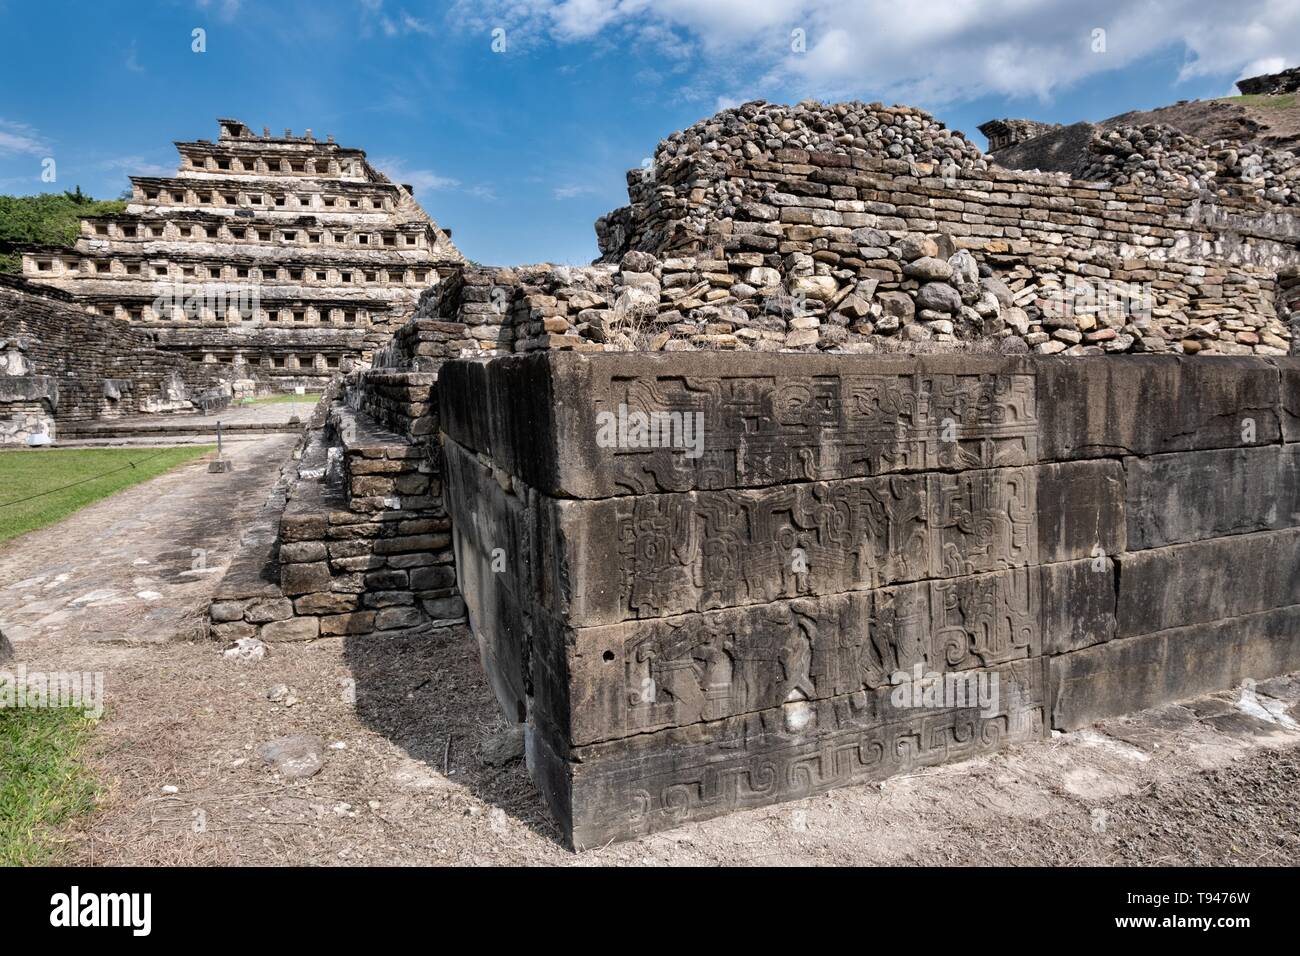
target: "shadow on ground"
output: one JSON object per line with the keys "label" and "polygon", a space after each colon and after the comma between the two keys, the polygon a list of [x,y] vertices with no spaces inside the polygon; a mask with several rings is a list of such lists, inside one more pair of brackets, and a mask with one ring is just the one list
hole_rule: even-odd
{"label": "shadow on ground", "polygon": [[480,799],[497,807],[548,840],[563,847],[562,836],[545,807],[541,793],[531,784],[521,754],[503,761],[498,755],[500,742],[509,736],[510,724],[503,718],[481,667],[476,644],[466,625],[447,628],[411,630],[390,636],[374,634],[346,639],[343,656],[355,679],[356,715],[366,728],[385,737],[436,772],[462,784]]}

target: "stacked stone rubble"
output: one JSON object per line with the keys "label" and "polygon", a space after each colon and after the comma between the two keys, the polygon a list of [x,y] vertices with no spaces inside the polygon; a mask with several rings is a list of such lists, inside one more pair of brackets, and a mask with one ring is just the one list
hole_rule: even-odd
{"label": "stacked stone rubble", "polygon": [[447,515],[442,507],[440,474],[423,441],[389,431],[330,395],[323,400],[326,419],[322,426],[309,432],[289,480],[283,509],[276,518],[274,539],[259,538],[224,579],[208,611],[212,637],[227,641],[247,637],[282,641],[403,631],[462,620],[464,612],[456,588]]}
{"label": "stacked stone rubble", "polygon": [[1237,81],[1236,85],[1243,95],[1278,95],[1292,93],[1300,90],[1300,66],[1292,68],[1271,74],[1264,74]]}
{"label": "stacked stone rubble", "polygon": [[1273,149],[1257,144],[1219,142],[1207,144],[1167,126],[1150,124],[1139,126],[1122,126],[1095,131],[1079,178],[1114,183],[1165,187],[1251,195],[1279,205],[1300,206],[1300,158],[1290,150]]}
{"label": "stacked stone rubble", "polygon": [[385,633],[447,625],[464,619],[452,560],[450,521],[443,504],[442,457],[438,441],[437,368],[445,358],[461,353],[463,329],[436,319],[412,318],[377,355],[375,368],[357,369],[327,389],[291,469],[284,503],[275,516],[272,535],[258,534],[223,582],[210,608],[212,637],[228,640],[247,635],[275,641]]}
{"label": "stacked stone rubble", "polygon": [[1116,185],[991,166],[972,144],[915,110],[854,103],[784,107],[755,103],[721,113],[661,143],[652,162],[628,175],[632,204],[596,224],[604,261],[597,266],[465,270],[422,303],[420,315],[465,325],[467,354],[560,350],[986,351],[1078,355],[1131,352],[1284,355],[1292,349],[1292,332],[1276,301],[1278,272],[1296,266],[1300,223],[1273,168],[1259,167],[1250,148],[1215,158],[1223,178],[1217,191],[1181,187],[1167,177]]}

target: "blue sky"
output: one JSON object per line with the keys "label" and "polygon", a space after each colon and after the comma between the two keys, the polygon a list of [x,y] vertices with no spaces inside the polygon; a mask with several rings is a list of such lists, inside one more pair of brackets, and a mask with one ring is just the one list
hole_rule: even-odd
{"label": "blue sky", "polygon": [[[1232,4],[1187,1],[937,0],[924,6],[895,0],[464,0],[442,3],[388,0],[39,0],[0,0],[0,192],[18,195],[79,186],[101,198],[126,189],[128,174],[175,171],[174,139],[216,138],[216,116],[238,117],[257,130],[307,129],[365,149],[373,163],[416,189],[416,196],[470,258],[489,263],[587,262],[597,254],[591,222],[626,199],[624,173],[650,155],[659,139],[728,105],[759,97],[776,101],[855,98],[920,105],[985,145],[974,127],[989,118],[1014,115],[1068,123],[1190,99],[1224,96],[1240,76],[1296,64],[1300,48],[1300,0],[1238,0]],[[57,184],[39,181],[44,158],[56,160]],[[193,30],[206,30],[206,52],[193,52]]]}

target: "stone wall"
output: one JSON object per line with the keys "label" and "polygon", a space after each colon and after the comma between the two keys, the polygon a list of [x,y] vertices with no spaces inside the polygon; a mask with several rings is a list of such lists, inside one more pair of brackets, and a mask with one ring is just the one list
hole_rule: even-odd
{"label": "stone wall", "polygon": [[443,365],[439,386],[448,499],[459,580],[483,661],[504,713],[525,724],[529,770],[571,843],[580,848],[986,752],[1113,715],[1300,668],[1300,366],[1295,359],[1146,357],[1060,358],[991,356],[639,355],[549,353]]}
{"label": "stone wall", "polygon": [[93,316],[67,302],[0,287],[0,444],[20,444],[42,434],[54,438],[59,425],[92,422],[143,413],[188,412],[200,407],[218,407],[228,402],[232,392],[210,369],[158,350],[147,335],[108,318]]}
{"label": "stone wall", "polygon": [[226,642],[250,637],[272,642],[396,632],[463,621],[464,607],[457,593],[452,557],[449,520],[443,508],[438,460],[424,440],[393,432],[347,406],[337,386],[326,394],[285,478],[280,501],[264,527],[251,537],[221,582],[209,608],[210,635]]}
{"label": "stone wall", "polygon": [[[275,641],[382,633],[447,625],[464,621],[464,606],[456,586],[449,518],[443,505],[442,454],[438,439],[437,369],[446,358],[460,354],[466,344],[464,325],[427,317],[443,293],[439,286],[423,295],[420,308],[375,355],[375,367],[356,369],[335,381],[323,396],[291,470],[286,499],[274,517],[272,533],[258,536],[222,584],[210,608],[211,636],[225,640],[252,637]],[[459,288],[459,276],[448,280]]]}
{"label": "stone wall", "polygon": [[[593,266],[463,267],[421,298],[414,319],[389,349],[419,348],[426,371],[448,357],[551,350],[618,351],[756,350],[884,353],[950,351],[1084,355],[1134,352],[1281,356],[1293,351],[1294,286],[1300,225],[1287,187],[1245,147],[1203,156],[1214,176],[1160,167],[1144,182],[1154,143],[1145,128],[1107,132],[1113,174],[1133,180],[1122,185],[1002,168],[920,110],[861,103],[776,105],[756,102],[711,117],[661,143],[651,164],[628,173],[630,204],[596,223],[604,261]],[[1195,168],[1201,160],[1189,154],[1178,161]],[[1215,188],[1181,188],[1192,181]]]}
{"label": "stone wall", "polygon": [[[604,260],[634,274],[615,288],[640,284],[652,295],[643,305],[660,331],[690,347],[756,347],[879,351],[927,344],[953,349],[980,342],[1002,349],[1087,354],[1092,350],[1286,355],[1291,335],[1274,299],[1277,272],[1296,265],[1300,221],[1289,207],[1268,200],[1246,170],[1211,193],[1140,181],[1121,186],[997,167],[954,134],[944,141],[921,111],[861,103],[777,105],[758,102],[721,113],[661,143],[652,164],[628,174],[630,204],[596,223]],[[978,271],[975,283],[955,283],[942,266],[912,264],[919,258],[950,258],[953,251],[967,253],[959,272]],[[919,243],[933,239],[946,256],[915,256]],[[655,267],[625,261],[628,251],[651,254]],[[578,309],[564,312],[577,336],[584,338]],[[883,129],[893,133],[887,152],[873,137]],[[731,335],[740,341],[700,342],[707,335]]]}

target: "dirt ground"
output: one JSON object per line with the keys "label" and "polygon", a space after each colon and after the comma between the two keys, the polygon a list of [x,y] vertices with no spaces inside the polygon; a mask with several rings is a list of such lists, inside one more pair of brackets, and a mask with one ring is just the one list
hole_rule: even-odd
{"label": "dirt ground", "polygon": [[[18,658],[4,666],[104,672],[107,704],[91,757],[104,785],[99,811],[67,838],[68,862],[96,864],[668,865],[673,864],[1299,864],[1300,849],[1300,679],[1288,678],[1143,713],[995,755],[672,830],[639,841],[573,854],[564,848],[519,759],[495,767],[483,751],[505,732],[466,629],[276,645],[262,661],[236,662],[197,635],[204,602],[292,444],[292,436],[272,436],[236,444],[234,474],[210,477],[198,462],[97,504],[62,524],[0,546],[0,626],[15,639]],[[325,743],[324,767],[306,781],[283,780],[257,755],[257,745],[291,733],[317,736]],[[197,547],[211,557],[205,573],[194,573],[190,555]]]}

